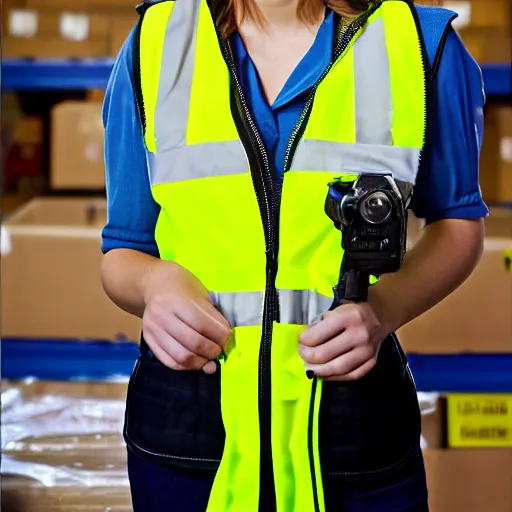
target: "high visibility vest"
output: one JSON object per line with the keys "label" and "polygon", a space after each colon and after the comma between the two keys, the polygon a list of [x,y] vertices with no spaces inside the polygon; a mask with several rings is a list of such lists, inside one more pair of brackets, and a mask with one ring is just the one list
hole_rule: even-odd
{"label": "high visibility vest", "polygon": [[221,410],[226,433],[225,448],[209,501],[208,512],[321,512],[325,511],[318,443],[318,418],[323,382],[308,379],[297,349],[299,332],[330,308],[342,258],[340,233],[323,211],[329,181],[342,174],[392,172],[395,178],[414,184],[425,137],[426,111],[426,64],[414,8],[403,0],[389,0],[376,6],[351,25],[340,24],[332,62],[313,89],[288,144],[282,186],[272,178],[269,158],[238,81],[228,42],[219,38],[206,0],[168,1],[152,5],[142,16],[137,50],[140,62],[138,90],[152,193],[161,210],[155,229],[161,259],[174,261],[196,275],[211,292],[213,302],[232,324],[234,333],[221,363]]}

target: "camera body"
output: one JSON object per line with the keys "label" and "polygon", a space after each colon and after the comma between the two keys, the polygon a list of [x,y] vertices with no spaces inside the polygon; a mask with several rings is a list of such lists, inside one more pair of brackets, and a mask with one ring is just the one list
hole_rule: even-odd
{"label": "camera body", "polygon": [[343,272],[354,271],[369,276],[395,272],[399,270],[406,251],[407,219],[407,209],[413,188],[411,184],[396,181],[391,174],[364,173],[359,175],[349,175],[338,178],[329,183],[329,190],[324,209],[337,228],[343,232],[342,247],[344,251]]}

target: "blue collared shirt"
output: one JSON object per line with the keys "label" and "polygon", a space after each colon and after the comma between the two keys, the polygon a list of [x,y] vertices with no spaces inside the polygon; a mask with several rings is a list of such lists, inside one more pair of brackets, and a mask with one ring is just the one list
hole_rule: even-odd
{"label": "blue collared shirt", "polygon": [[[479,184],[479,159],[483,133],[483,114],[484,98],[481,70],[464,46],[457,34],[451,28],[448,34],[437,74],[436,91],[429,115],[429,135],[417,179],[412,208],[415,214],[430,223],[446,218],[475,219],[484,217],[489,213],[482,199]],[[108,221],[103,231],[103,251],[119,248],[135,249],[149,254],[158,255],[154,232],[159,210],[151,195],[143,136],[134,93],[132,55],[134,32],[131,32],[116,61],[106,93],[104,106],[106,178],[108,206]],[[304,106],[308,93],[330,62],[335,31],[335,17],[331,12],[324,21],[311,48],[293,72],[272,106],[268,105],[255,67],[239,35],[234,33],[232,41],[236,64],[241,83],[273,166],[276,181],[282,178],[287,142]],[[434,60],[437,48],[433,37],[429,37],[440,19],[438,10],[417,7],[430,61]]]}

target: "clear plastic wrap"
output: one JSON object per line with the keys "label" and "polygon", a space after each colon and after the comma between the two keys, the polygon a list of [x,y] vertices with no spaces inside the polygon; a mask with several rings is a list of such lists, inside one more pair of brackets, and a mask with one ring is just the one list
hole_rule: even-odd
{"label": "clear plastic wrap", "polygon": [[126,464],[126,450],[122,437],[126,383],[45,383],[33,380],[20,383],[2,383],[2,435],[1,439],[2,457],[2,512],[15,512],[56,511],[63,512],[123,512],[131,510]]}
{"label": "clear plastic wrap", "polygon": [[[131,506],[126,466],[126,450],[122,436],[126,382],[96,383],[85,382],[63,383],[29,380],[22,383],[3,383],[1,396],[2,414],[2,512],[130,512]],[[438,443],[441,422],[437,419],[439,399],[438,393],[418,393],[424,424],[422,446],[432,448]]]}

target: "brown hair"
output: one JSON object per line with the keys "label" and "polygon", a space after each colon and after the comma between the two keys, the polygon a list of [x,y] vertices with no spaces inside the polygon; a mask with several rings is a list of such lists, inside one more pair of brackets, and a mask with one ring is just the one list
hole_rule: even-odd
{"label": "brown hair", "polygon": [[[210,0],[213,17],[220,33],[223,38],[229,37],[237,28],[237,19],[251,18],[261,24],[265,23],[254,0]],[[375,0],[299,0],[298,11],[299,17],[306,22],[313,22],[325,5],[342,16],[352,18],[367,10]]]}

